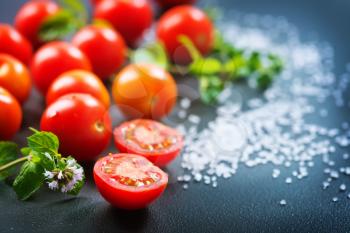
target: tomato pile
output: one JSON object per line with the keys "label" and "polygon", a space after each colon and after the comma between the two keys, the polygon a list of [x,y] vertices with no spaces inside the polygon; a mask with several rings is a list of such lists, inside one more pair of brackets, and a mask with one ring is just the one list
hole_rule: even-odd
{"label": "tomato pile", "polygon": [[[214,28],[208,16],[201,10],[193,6],[194,0],[159,0],[152,2],[145,0],[90,0],[93,10],[91,24],[83,25],[67,40],[48,40],[41,37],[40,31],[44,23],[62,13],[64,7],[51,0],[30,0],[19,9],[14,20],[14,25],[0,24],[0,140],[11,140],[20,129],[23,115],[21,107],[29,97],[33,86],[45,98],[46,108],[42,115],[40,125],[41,130],[51,132],[57,135],[60,141],[60,153],[67,155],[71,155],[80,161],[93,161],[105,150],[114,135],[115,146],[123,154],[111,154],[98,160],[94,168],[94,180],[102,196],[114,206],[127,209],[143,208],[160,196],[165,189],[168,182],[168,175],[156,166],[165,166],[175,159],[183,147],[183,135],[158,121],[169,114],[175,105],[178,93],[176,83],[172,75],[162,67],[145,62],[141,63],[133,63],[128,60],[128,50],[137,47],[143,39],[145,32],[156,24],[156,39],[164,44],[169,60],[179,64],[188,64],[192,57],[176,38],[181,35],[187,36],[204,56],[213,49],[214,37]],[[109,109],[112,104],[109,89],[114,103],[129,121],[124,122],[113,130]],[[155,3],[163,13],[156,23]],[[107,85],[112,77],[111,88]]]}

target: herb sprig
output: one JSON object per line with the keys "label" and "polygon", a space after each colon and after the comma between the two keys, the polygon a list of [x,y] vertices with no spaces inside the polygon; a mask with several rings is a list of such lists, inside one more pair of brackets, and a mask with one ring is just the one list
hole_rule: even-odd
{"label": "herb sprig", "polygon": [[162,55],[165,53],[164,47],[159,43],[150,44],[143,48],[138,49],[133,52],[130,60],[135,63],[142,62],[147,62],[157,64],[163,67],[168,67],[169,71],[175,73],[180,69],[182,74],[186,73],[199,79],[199,91],[203,102],[208,104],[215,103],[219,95],[224,89],[227,84],[241,80],[248,79],[253,79],[255,86],[262,90],[264,90],[270,86],[275,78],[280,74],[283,69],[283,62],[278,56],[267,52],[267,54],[257,51],[248,52],[242,49],[238,49],[232,44],[224,40],[220,33],[217,32],[213,52],[208,56],[204,58],[188,37],[181,35],[178,39],[181,44],[188,50],[192,58],[192,62],[188,66],[180,67],[171,64],[167,57]]}
{"label": "herb sprig", "polygon": [[[58,137],[49,132],[41,132],[31,128],[33,134],[27,138],[28,147],[26,147],[19,149],[17,144],[10,142],[0,142],[0,180],[3,180],[10,176],[14,175],[17,171],[16,166],[23,164],[13,183],[13,188],[19,199],[24,200],[28,199],[31,196],[41,187],[46,183],[51,190],[56,190],[73,195],[77,195],[83,186],[85,181],[85,177],[83,169],[73,157],[64,157],[58,152],[59,142]],[[21,152],[22,157],[18,157]]]}

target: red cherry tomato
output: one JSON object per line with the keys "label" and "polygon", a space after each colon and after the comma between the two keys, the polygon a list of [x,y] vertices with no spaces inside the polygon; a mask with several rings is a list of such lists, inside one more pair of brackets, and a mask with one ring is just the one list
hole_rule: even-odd
{"label": "red cherry tomato", "polygon": [[143,157],[131,154],[111,154],[98,160],[94,167],[94,179],[97,187],[101,195],[114,206],[125,209],[139,209],[147,206],[161,195],[165,189],[168,182],[168,178],[167,174]]}
{"label": "red cherry tomato", "polygon": [[40,27],[46,18],[55,14],[60,10],[59,6],[55,2],[47,0],[33,0],[24,4],[17,13],[14,24],[17,30],[25,37],[30,41],[35,48],[39,47],[42,43],[38,36]]}
{"label": "red cherry tomato", "polygon": [[23,63],[28,65],[30,61],[32,56],[32,49],[31,45],[28,40],[24,37],[16,30],[11,26],[6,24],[0,24],[0,53],[5,53],[11,55],[19,60]]}
{"label": "red cherry tomato", "polygon": [[111,118],[106,108],[96,99],[90,95],[86,94],[69,94],[60,98],[46,109],[41,118],[41,130],[52,132],[57,135],[60,141],[60,150],[63,155],[71,155],[80,161],[87,161],[92,160],[102,152],[106,148],[109,143],[111,135]]}
{"label": "red cherry tomato", "polygon": [[109,94],[107,89],[102,82],[97,76],[90,72],[82,70],[72,70],[59,75],[51,85],[47,93],[46,98],[46,102],[48,106],[62,96],[68,94],[75,93],[90,94],[101,102],[102,102],[104,106],[108,109],[110,105],[110,99]]}
{"label": "red cherry tomato", "polygon": [[22,104],[28,97],[30,93],[31,89],[31,78],[28,70],[20,61],[13,57],[9,55],[4,54],[0,54],[0,86],[6,89]]}
{"label": "red cherry tomato", "polygon": [[165,166],[175,158],[180,152],[183,146],[183,137],[178,131],[155,121],[142,119],[130,121],[122,124],[114,130],[114,141],[116,146],[120,152],[131,153],[141,155],[145,157],[153,163],[159,166]]}
{"label": "red cherry tomato", "polygon": [[80,49],[89,59],[93,68],[94,73],[96,73],[100,78],[105,79],[114,73],[124,63],[127,51],[125,43],[123,39],[120,34],[112,29],[108,28],[104,28],[96,26],[87,26],[79,31],[73,38],[72,43]]}
{"label": "red cherry tomato", "polygon": [[194,44],[199,51],[204,55],[208,54],[212,50],[214,42],[214,28],[212,23],[205,13],[197,8],[187,5],[175,7],[166,12],[160,19],[157,26],[157,37],[165,46],[169,56],[175,63],[182,64],[187,64],[191,62],[191,56],[185,47],[178,40],[180,35],[187,36]]}
{"label": "red cherry tomato", "polygon": [[176,102],[177,90],[176,84],[173,78],[168,72],[161,68],[150,64],[131,64],[124,68],[116,77],[113,83],[112,92],[116,104],[127,117],[132,118],[148,118],[159,119],[169,114]]}
{"label": "red cherry tomato", "polygon": [[117,31],[121,33],[126,42],[131,46],[135,46],[140,39],[143,35],[144,31],[150,27],[152,23],[153,17],[152,10],[150,4],[147,0],[105,0],[97,4],[94,13],[94,18],[105,20],[112,24]]}
{"label": "red cherry tomato", "polygon": [[85,55],[77,48],[74,46],[64,42],[50,42],[39,49],[34,56],[31,66],[31,71],[33,76],[33,80],[38,90],[44,95],[53,81],[61,74],[67,71],[75,69],[79,69],[91,71],[91,66],[89,61]]}
{"label": "red cherry tomato", "polygon": [[197,1],[195,0],[157,0],[158,5],[165,9],[167,9],[180,5],[193,4]]}
{"label": "red cherry tomato", "polygon": [[11,140],[15,134],[19,129],[22,121],[22,111],[20,106],[17,100],[5,89],[1,87],[0,88],[0,140]]}
{"label": "red cherry tomato", "polygon": [[94,6],[98,4],[104,0],[90,0],[92,6]]}

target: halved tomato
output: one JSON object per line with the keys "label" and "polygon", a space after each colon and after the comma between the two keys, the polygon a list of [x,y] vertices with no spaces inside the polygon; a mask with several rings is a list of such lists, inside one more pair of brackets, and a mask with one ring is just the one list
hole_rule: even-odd
{"label": "halved tomato", "polygon": [[122,124],[114,130],[114,141],[116,146],[120,152],[130,153],[142,155],[155,164],[159,166],[165,166],[177,156],[183,147],[183,137],[178,131],[153,120],[138,119],[136,120],[129,121]]}
{"label": "halved tomato", "polygon": [[94,170],[94,180],[99,191],[104,198],[114,206],[125,209],[137,209],[144,208],[160,196],[165,189],[168,182],[168,178],[167,174],[143,157],[138,155],[130,154],[111,154],[100,159],[95,163]]}

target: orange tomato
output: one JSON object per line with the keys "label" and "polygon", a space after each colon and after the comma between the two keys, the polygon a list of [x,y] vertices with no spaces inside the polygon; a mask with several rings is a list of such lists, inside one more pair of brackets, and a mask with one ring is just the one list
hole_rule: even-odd
{"label": "orange tomato", "polygon": [[90,72],[82,70],[73,70],[64,73],[58,77],[51,85],[47,93],[46,98],[46,103],[49,105],[55,101],[60,97],[64,95],[73,93],[90,94],[101,102],[108,109],[110,105],[110,99],[108,91],[102,82],[97,76]]}
{"label": "orange tomato", "polygon": [[20,105],[13,95],[12,95],[5,89],[1,87],[0,88],[0,140],[11,140],[15,134],[19,129],[22,121],[22,111]]}
{"label": "orange tomato", "polygon": [[0,86],[6,89],[22,104],[29,96],[32,84],[31,85],[31,80],[28,69],[21,62],[15,58],[9,55],[4,54],[0,54]]}
{"label": "orange tomato", "polygon": [[124,68],[116,77],[113,83],[112,92],[116,104],[127,117],[132,118],[146,118],[159,119],[168,114],[172,109],[176,103],[177,91],[176,83],[171,75],[165,70],[156,66],[148,64],[131,64]]}

